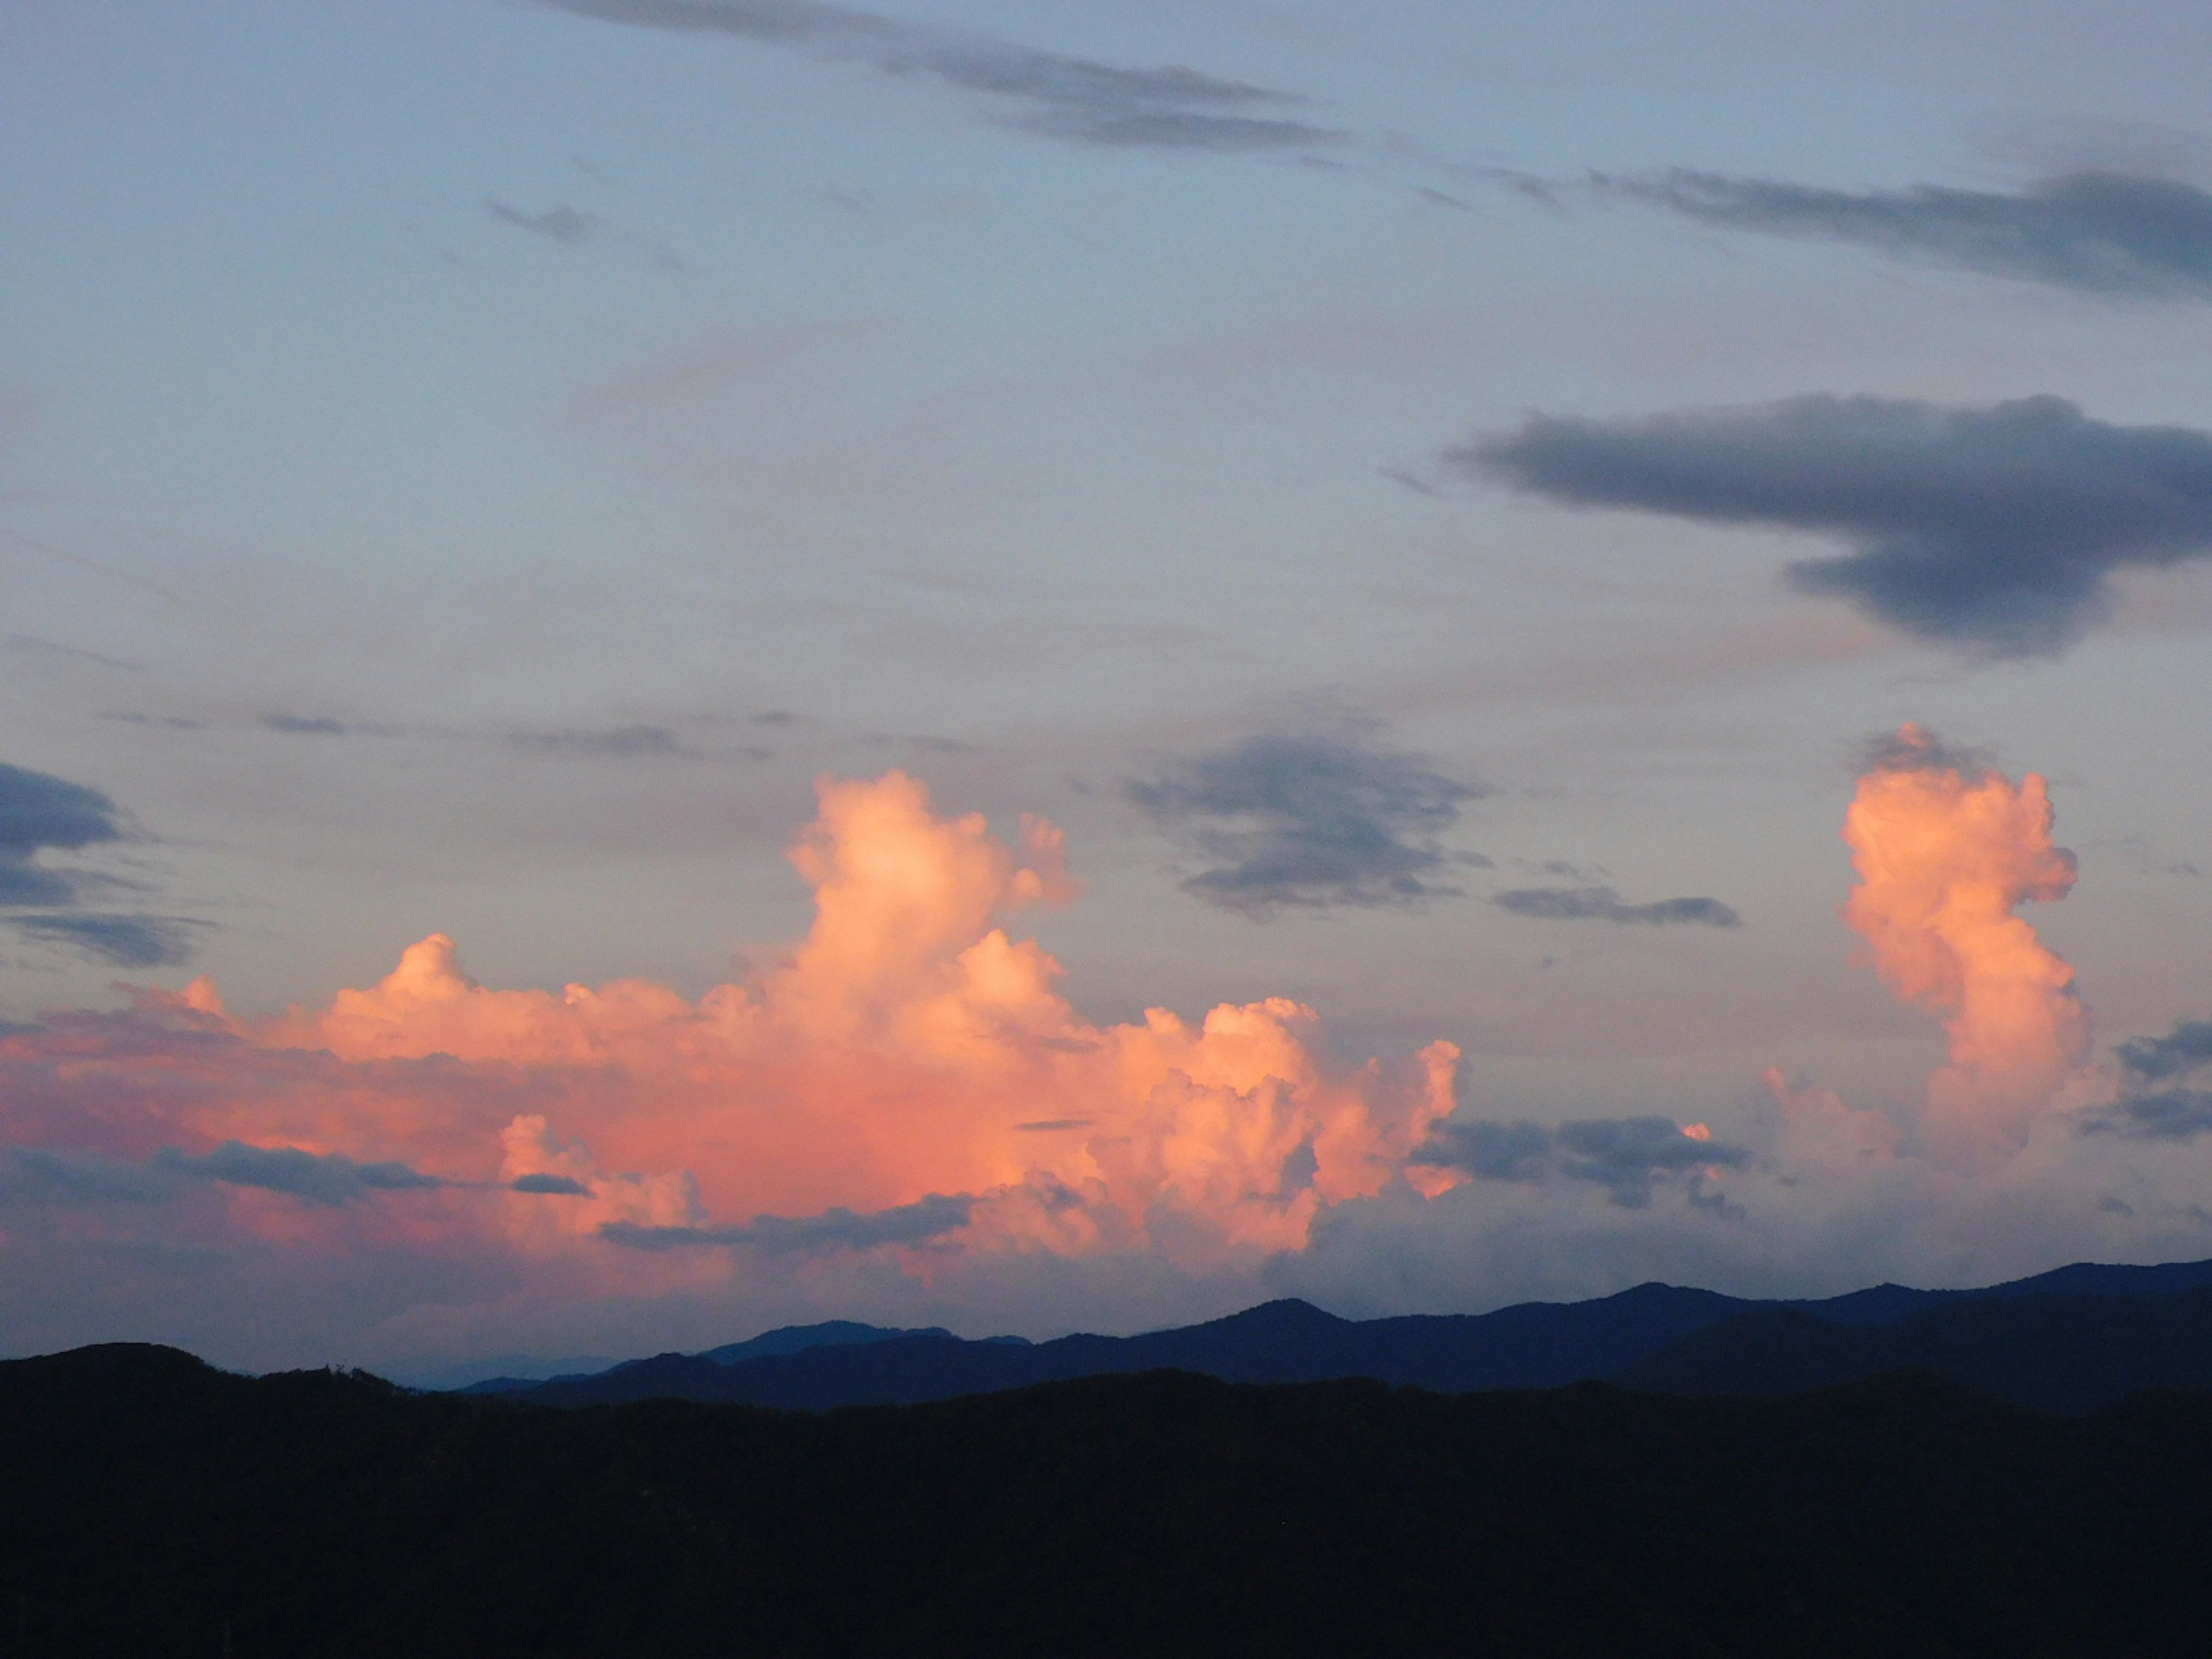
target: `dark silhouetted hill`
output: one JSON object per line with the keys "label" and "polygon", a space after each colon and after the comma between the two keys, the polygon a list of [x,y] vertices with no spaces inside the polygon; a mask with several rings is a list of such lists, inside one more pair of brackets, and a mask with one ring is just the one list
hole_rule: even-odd
{"label": "dark silhouetted hill", "polygon": [[2038,1294],[1957,1298],[1883,1325],[1840,1326],[1800,1310],[1769,1309],[1735,1314],[1620,1370],[1616,1379],[1631,1387],[1698,1395],[1776,1395],[1842,1384],[1905,1369],[1922,1369],[1996,1397],[2050,1411],[2083,1411],[2148,1389],[2212,1390],[2212,1287],[2155,1296]]}
{"label": "dark silhouetted hill", "polygon": [[[2086,1404],[2119,1397],[2125,1386],[2072,1393],[2058,1379],[2080,1369],[2063,1350],[2039,1347],[2039,1303],[2060,1293],[2136,1306],[2212,1288],[2212,1262],[2146,1267],[2078,1265],[2014,1283],[1972,1291],[1925,1291],[1887,1285],[1815,1303],[1760,1303],[1655,1283],[1583,1304],[1527,1304],[1480,1316],[1422,1316],[1347,1322],[1296,1299],[1274,1302],[1204,1324],[1121,1338],[1082,1334],[1034,1344],[963,1341],[941,1331],[896,1334],[860,1325],[841,1328],[868,1334],[768,1352],[744,1343],[698,1355],[665,1354],[597,1374],[492,1389],[544,1404],[570,1407],[665,1398],[817,1410],[856,1404],[912,1404],[1096,1376],[1175,1368],[1238,1382],[1297,1382],[1359,1376],[1446,1392],[1548,1388],[1607,1377],[1674,1391],[1762,1394],[1843,1381],[1916,1364],[2027,1403],[2077,1397]],[[1888,1349],[1881,1338],[1849,1339],[1845,1330],[1883,1328],[1948,1314],[2002,1347],[2007,1362],[1963,1370],[1942,1347]],[[2134,1371],[2116,1358],[2111,1375],[2144,1377],[2133,1386],[2212,1386],[2212,1369],[2191,1370],[2178,1360]],[[2114,1332],[2162,1328],[2156,1316],[2115,1314]],[[1733,1381],[1735,1363],[1753,1368]]]}
{"label": "dark silhouetted hill", "polygon": [[1683,1399],[1597,1386],[1452,1397],[1358,1381],[1255,1388],[1173,1372],[1102,1377],[916,1407],[793,1414],[667,1401],[573,1412],[401,1390],[356,1375],[227,1376],[170,1350],[112,1346],[0,1365],[0,1646],[37,1656],[356,1656],[830,1659],[830,1656],[1258,1656],[1437,1655],[1724,1659],[1882,1655],[1904,1659],[2195,1659],[2211,1626],[2212,1400],[2148,1395],[2083,1417],[2039,1416],[1911,1374],[1778,1401]]}

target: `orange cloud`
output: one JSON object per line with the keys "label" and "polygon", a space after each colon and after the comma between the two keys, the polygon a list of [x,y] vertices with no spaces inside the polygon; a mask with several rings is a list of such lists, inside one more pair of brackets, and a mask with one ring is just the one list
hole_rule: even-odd
{"label": "orange cloud", "polygon": [[511,1189],[486,1201],[518,1247],[617,1252],[597,1236],[605,1223],[660,1231],[846,1208],[864,1214],[956,1193],[978,1200],[957,1241],[969,1247],[1063,1252],[1156,1243],[1194,1266],[1214,1255],[1301,1248],[1321,1207],[1380,1191],[1452,1100],[1458,1050],[1438,1042],[1409,1066],[1344,1068],[1324,1059],[1314,1011],[1283,998],[1217,1007],[1195,1024],[1161,1008],[1127,1025],[1093,1025],[1060,994],[1060,964],[1002,925],[1011,913],[1073,896],[1059,830],[1025,817],[1015,847],[994,837],[981,816],[939,817],[921,782],[895,771],[874,781],[823,781],[817,815],[790,854],[816,895],[816,921],[784,961],[745,982],[716,986],[695,1002],[643,981],[550,991],[490,989],[467,978],[449,937],[417,941],[380,981],[263,1021],[234,1019],[204,981],[165,1002],[161,1014],[211,1044],[208,1066],[258,1077],[254,1087],[195,1086],[176,1101],[169,1123],[206,1144],[228,1139],[386,1159]]}
{"label": "orange cloud", "polygon": [[2069,967],[2014,911],[2026,901],[2063,899],[2077,878],[2072,855],[2051,843],[2052,813],[2044,778],[2030,774],[2016,785],[1992,771],[1969,775],[1916,726],[1905,726],[1881,763],[1861,778],[1843,830],[1859,879],[1844,909],[1845,921],[1866,940],[1875,969],[1901,999],[1944,1014],[1950,1060],[1931,1078],[1923,1132],[1929,1152],[1943,1161],[1973,1166],[2002,1158],[2023,1145],[2034,1119],[2088,1051],[2088,1024]]}

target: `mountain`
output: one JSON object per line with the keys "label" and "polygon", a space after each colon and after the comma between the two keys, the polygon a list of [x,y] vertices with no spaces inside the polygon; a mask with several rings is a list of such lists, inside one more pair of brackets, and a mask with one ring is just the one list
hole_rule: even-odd
{"label": "mountain", "polygon": [[[547,1659],[649,1652],[661,1659],[970,1655],[1329,1659],[1346,1654],[1832,1659],[1876,1653],[1904,1659],[2194,1659],[2212,1626],[2212,1399],[2154,1395],[2081,1418],[2039,1417],[1913,1374],[1777,1401],[1682,1399],[1598,1386],[1449,1396],[1349,1381],[1257,1388],[1174,1372],[1099,1377],[938,1404],[819,1414],[659,1402],[579,1413],[402,1390],[356,1374],[232,1376],[171,1350],[114,1346],[0,1366],[0,1644],[23,1654]],[[1262,1349],[1268,1321],[1240,1328]]]}
{"label": "mountain", "polygon": [[[2129,1390],[2116,1380],[2141,1375],[2146,1386],[2212,1387],[2212,1364],[2196,1370],[2179,1356],[2187,1315],[2173,1314],[2170,1337],[2152,1313],[2130,1320],[2124,1310],[2212,1290],[2212,1261],[2143,1267],[2077,1264],[2026,1279],[1973,1290],[1928,1291],[1885,1285],[1817,1302],[1758,1302],[1654,1283],[1583,1304],[1524,1304],[1487,1314],[1344,1320],[1299,1300],[1276,1301],[1206,1323],[1121,1338],[1081,1334],[1033,1344],[962,1340],[945,1332],[898,1333],[853,1325],[868,1336],[776,1350],[741,1343],[700,1355],[665,1354],[599,1373],[492,1390],[543,1404],[572,1407],[663,1398],[821,1410],[849,1405],[912,1404],[1090,1376],[1175,1368],[1233,1382],[1279,1383],[1361,1377],[1447,1392],[1547,1388],[1608,1377],[1662,1391],[1758,1394],[1782,1391],[1778,1380],[1802,1375],[1811,1387],[1916,1364],[2022,1402],[2111,1400]],[[2092,1373],[2058,1351],[2038,1348],[2046,1300],[2117,1304],[2114,1326],[2177,1356]],[[1871,1334],[1926,1319],[1926,1331],[1981,1331],[2008,1362],[1976,1366],[1933,1334],[1917,1346],[1889,1347]]]}
{"label": "mountain", "polygon": [[1826,1388],[1907,1369],[1924,1370],[1992,1396],[2049,1411],[2079,1412],[2150,1389],[2212,1390],[2212,1286],[2157,1296],[2041,1293],[1960,1298],[1882,1325],[1838,1325],[1798,1309],[1759,1310],[1733,1316],[1620,1370],[1614,1378],[1626,1386],[1680,1394],[1772,1396]]}

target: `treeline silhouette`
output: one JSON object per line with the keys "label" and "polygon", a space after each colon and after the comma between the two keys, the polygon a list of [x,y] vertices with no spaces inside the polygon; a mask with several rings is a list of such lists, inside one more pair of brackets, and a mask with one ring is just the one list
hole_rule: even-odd
{"label": "treeline silhouette", "polygon": [[2040,1415],[1911,1373],[1778,1400],[1690,1399],[1586,1386],[1451,1396],[1363,1380],[1261,1387],[1170,1372],[1102,1376],[935,1404],[807,1413],[668,1401],[559,1411],[498,1398],[416,1395],[356,1373],[229,1376],[171,1349],[116,1345],[0,1365],[0,1638],[22,1655],[450,1656],[2201,1656],[2212,1625],[2212,1399],[2147,1395],[2082,1416]]}

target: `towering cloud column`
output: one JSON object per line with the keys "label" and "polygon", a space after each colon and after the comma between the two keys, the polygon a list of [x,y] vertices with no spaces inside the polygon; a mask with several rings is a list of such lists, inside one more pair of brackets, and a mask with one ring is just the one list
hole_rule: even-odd
{"label": "towering cloud column", "polygon": [[2072,854],[2051,843],[2052,813],[2044,778],[2030,774],[2017,785],[1995,772],[1961,764],[1926,732],[1909,723],[1885,747],[1859,785],[1843,830],[1860,881],[1844,909],[1845,921],[1867,941],[1876,972],[1900,998],[1945,1013],[1950,1060],[1931,1078],[1923,1134],[1930,1156],[1960,1167],[1989,1166],[2016,1152],[2068,1073],[2084,1059],[2089,1044],[2086,1012],[2073,987],[2073,969],[2013,913],[2024,901],[2062,899],[2077,878]]}

